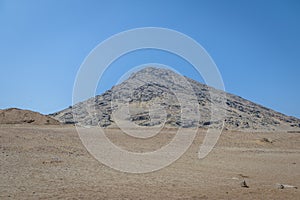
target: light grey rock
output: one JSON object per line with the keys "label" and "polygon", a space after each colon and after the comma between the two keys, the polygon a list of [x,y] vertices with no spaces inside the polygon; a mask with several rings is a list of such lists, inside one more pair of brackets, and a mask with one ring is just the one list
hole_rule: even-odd
{"label": "light grey rock", "polygon": [[[231,130],[272,131],[273,130],[299,130],[300,124],[300,120],[294,117],[290,117],[249,101],[238,96],[218,90],[178,74],[170,70],[152,67],[148,67],[134,73],[126,80],[102,94],[89,99],[59,112],[52,114],[52,117],[63,123],[74,123],[84,126],[98,126],[106,127],[116,123],[112,114],[120,108],[120,103],[129,105],[129,117],[125,119],[140,126],[153,126],[165,123],[166,125],[188,127],[201,127],[205,128],[214,127],[222,127],[224,122],[226,129]],[[162,115],[158,112],[150,118],[149,111],[151,106],[159,110],[164,110],[166,118],[159,119]],[[188,108],[189,102],[193,101],[197,102],[197,111],[199,116],[195,116],[196,111],[194,107]],[[216,110],[216,117],[212,120],[211,113],[212,105]],[[185,109],[187,116],[182,116],[182,109]],[[220,114],[225,112],[225,116]],[[224,99],[224,104],[221,103]]]}
{"label": "light grey rock", "polygon": [[292,185],[282,184],[277,184],[277,188],[279,189],[283,189],[290,188],[298,189],[298,187]]}

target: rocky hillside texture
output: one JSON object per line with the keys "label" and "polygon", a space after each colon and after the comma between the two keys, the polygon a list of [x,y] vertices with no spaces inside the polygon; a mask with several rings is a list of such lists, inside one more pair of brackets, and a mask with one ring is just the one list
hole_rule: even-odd
{"label": "rocky hillside texture", "polygon": [[39,113],[27,110],[23,110],[15,108],[8,108],[10,109],[0,110],[0,124],[25,124],[44,125],[57,125],[61,124],[60,122],[48,116],[43,115]]}
{"label": "rocky hillside texture", "polygon": [[[180,127],[200,127],[204,128],[213,127],[221,127],[224,122],[224,129],[235,130],[274,130],[283,129],[287,130],[300,128],[300,120],[294,117],[290,117],[247,100],[235,95],[220,91],[166,69],[148,67],[134,73],[126,80],[102,94],[89,99],[59,112],[50,115],[62,123],[71,124],[76,124],[84,126],[95,126],[99,125],[103,127],[111,126],[116,124],[116,122],[132,124],[133,123],[138,126],[157,126],[162,125]],[[197,107],[193,106],[196,101]],[[181,115],[184,111],[184,116]],[[214,113],[212,116],[212,109]]]}

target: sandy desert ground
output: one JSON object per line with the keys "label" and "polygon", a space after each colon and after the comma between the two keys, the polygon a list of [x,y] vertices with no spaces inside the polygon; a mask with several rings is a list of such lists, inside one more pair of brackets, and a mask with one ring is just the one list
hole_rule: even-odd
{"label": "sandy desert ground", "polygon": [[[114,170],[100,163],[89,154],[81,142],[75,128],[70,126],[0,125],[0,148],[1,166],[0,199],[300,199],[300,189],[292,188],[279,189],[277,183],[300,187],[300,133],[277,132],[273,133],[259,133],[223,132],[213,151],[203,160],[197,159],[197,151],[204,137],[204,130],[199,131],[192,145],[186,153],[173,164],[159,171],[145,174],[129,174]],[[107,132],[108,137],[115,143],[121,147],[136,151],[149,151],[167,143],[175,132],[171,129],[165,130],[157,136],[148,140],[135,139],[125,135],[118,129],[109,128]],[[241,187],[241,180],[245,180],[249,188]]]}

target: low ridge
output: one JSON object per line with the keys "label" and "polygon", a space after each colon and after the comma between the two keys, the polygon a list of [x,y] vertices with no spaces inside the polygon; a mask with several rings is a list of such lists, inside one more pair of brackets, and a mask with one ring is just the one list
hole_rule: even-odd
{"label": "low ridge", "polygon": [[27,110],[24,110],[16,108],[10,108],[8,109],[0,110],[0,124],[24,124],[43,125],[57,125],[61,124],[59,121],[48,116],[43,115],[39,113]]}

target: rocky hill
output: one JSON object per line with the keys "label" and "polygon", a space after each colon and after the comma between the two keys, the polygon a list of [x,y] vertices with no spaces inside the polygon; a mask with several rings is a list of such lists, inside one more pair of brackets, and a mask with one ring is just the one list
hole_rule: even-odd
{"label": "rocky hill", "polygon": [[[148,67],[134,73],[126,80],[102,94],[89,99],[74,106],[50,115],[62,123],[74,123],[84,126],[95,126],[99,125],[103,127],[114,125],[118,122],[121,123],[135,124],[138,126],[158,126],[164,124],[167,126],[196,127],[200,127],[205,128],[214,126],[219,128],[224,123],[226,129],[233,130],[274,130],[283,129],[287,130],[300,128],[300,120],[294,117],[290,117],[247,100],[235,95],[220,91],[166,69]],[[183,117],[182,113],[185,113]]]}
{"label": "rocky hill", "polygon": [[61,124],[60,122],[48,116],[43,115],[39,113],[27,110],[24,110],[16,108],[10,108],[8,109],[0,110],[0,124],[25,124],[44,125],[56,125]]}

